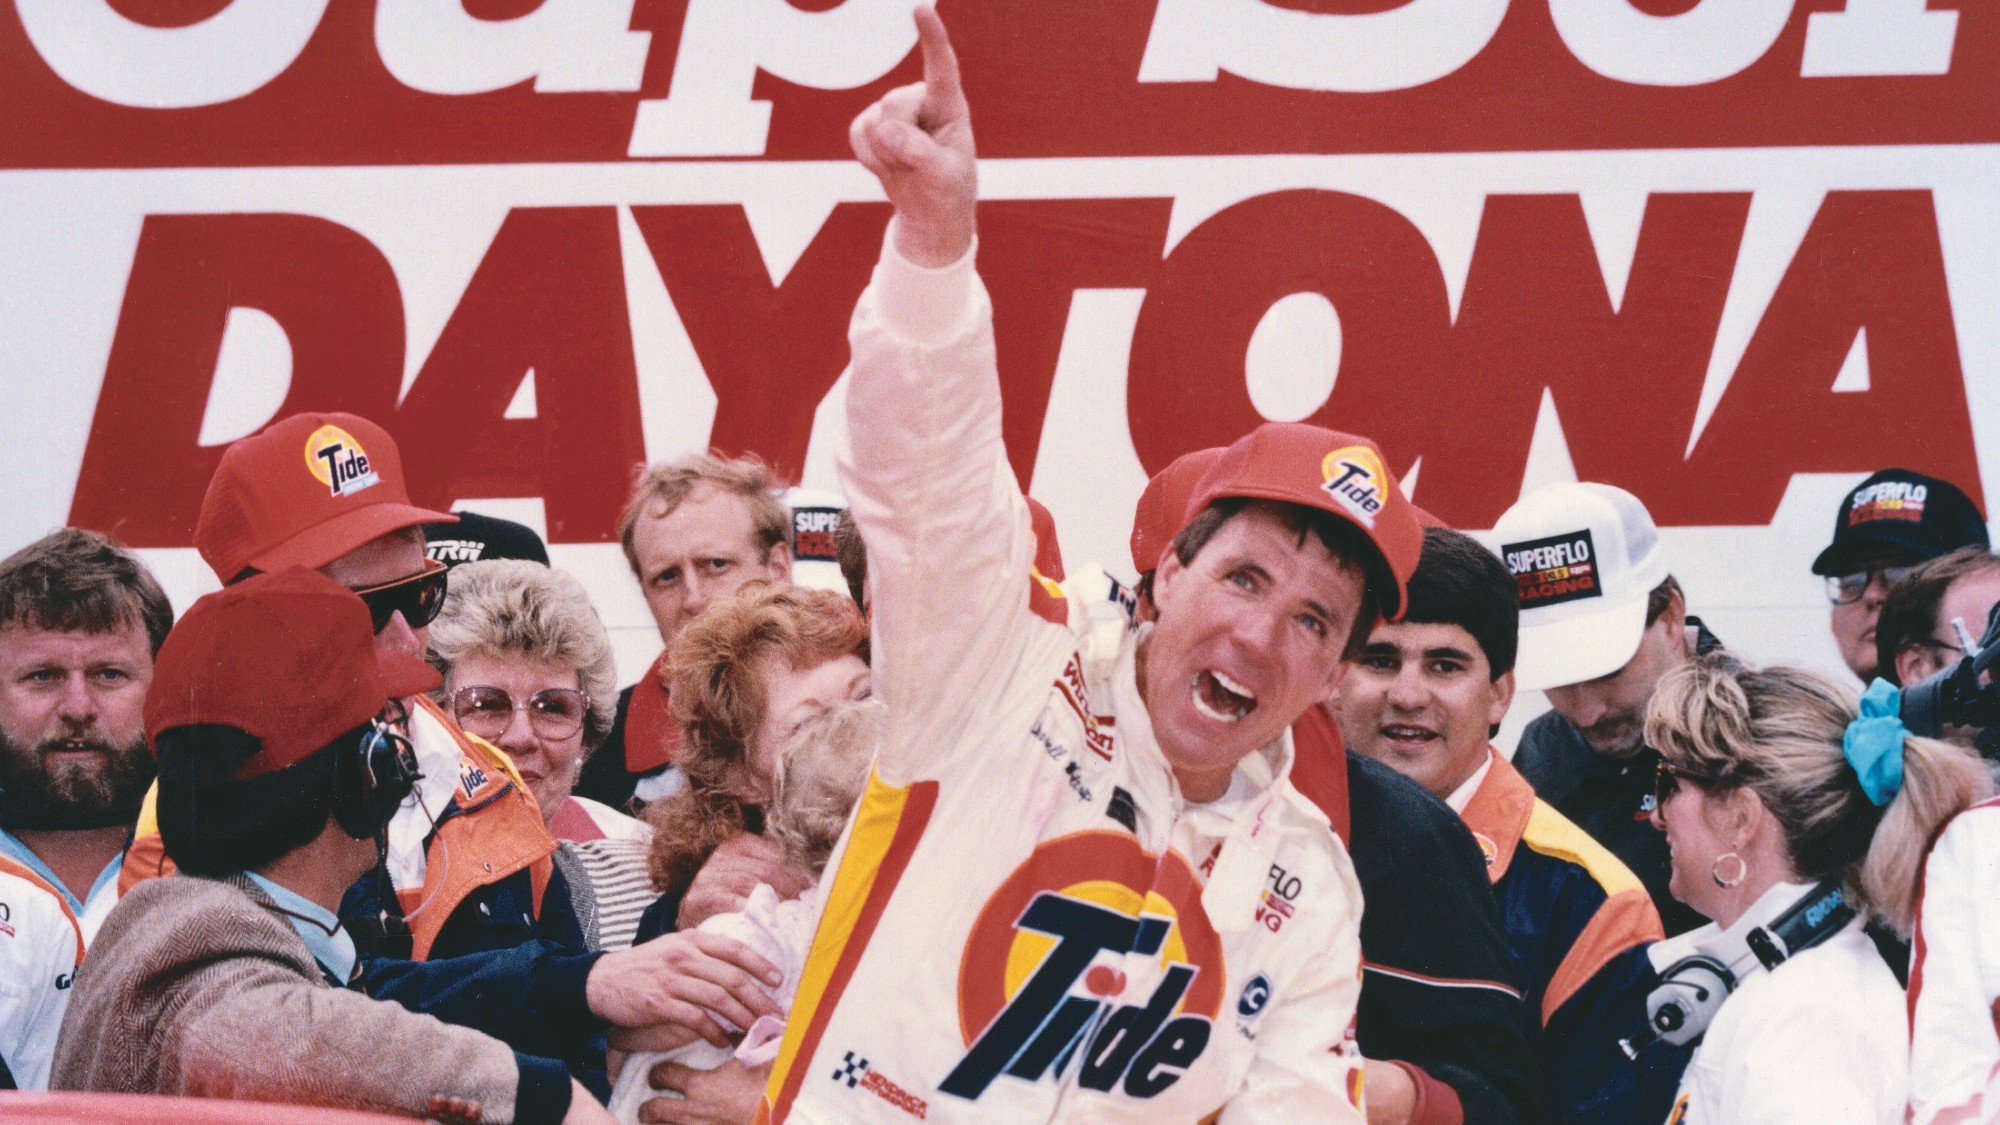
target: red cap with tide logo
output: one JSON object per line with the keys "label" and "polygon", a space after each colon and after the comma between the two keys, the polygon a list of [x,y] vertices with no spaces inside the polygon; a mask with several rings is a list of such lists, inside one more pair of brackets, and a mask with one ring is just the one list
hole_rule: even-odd
{"label": "red cap with tide logo", "polygon": [[1268,500],[1324,510],[1362,529],[1388,566],[1394,589],[1379,592],[1387,620],[1399,620],[1406,600],[1406,584],[1417,565],[1423,544],[1423,531],[1416,514],[1387,467],[1376,444],[1368,439],[1307,424],[1274,422],[1263,424],[1224,450],[1196,485],[1182,523],[1219,498],[1238,497]]}
{"label": "red cap with tide logo", "polygon": [[205,494],[193,538],[198,551],[222,582],[230,582],[248,568],[268,572],[294,566],[316,569],[389,532],[433,522],[456,522],[456,517],[410,504],[398,448],[385,430],[364,418],[343,412],[292,415],[233,445],[225,452]]}
{"label": "red cap with tide logo", "polygon": [[1183,454],[1149,480],[1137,503],[1129,543],[1134,564],[1138,573],[1142,575],[1155,569],[1189,518],[1189,502],[1195,486],[1206,472],[1225,451],[1225,447],[1212,447]]}
{"label": "red cap with tide logo", "polygon": [[357,595],[320,574],[295,567],[255,576],[198,599],[170,632],[160,650],[144,706],[145,728],[150,739],[171,728],[193,725],[223,725],[243,730],[263,743],[260,751],[240,765],[236,777],[250,777],[285,769],[377,715],[387,702],[433,689],[442,681],[437,671],[416,656],[377,648],[369,609]]}

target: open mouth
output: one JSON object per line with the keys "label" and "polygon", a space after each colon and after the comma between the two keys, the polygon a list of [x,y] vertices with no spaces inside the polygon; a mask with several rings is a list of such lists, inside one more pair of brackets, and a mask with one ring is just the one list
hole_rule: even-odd
{"label": "open mouth", "polygon": [[1219,672],[1204,670],[1196,674],[1191,695],[1197,710],[1215,720],[1227,723],[1237,722],[1254,710],[1257,703],[1255,695],[1246,688]]}
{"label": "open mouth", "polygon": [[1436,740],[1439,736],[1435,731],[1414,725],[1392,724],[1379,728],[1381,735],[1389,741],[1408,746],[1419,746]]}
{"label": "open mouth", "polygon": [[107,748],[96,740],[80,739],[56,739],[43,742],[41,747],[42,753],[53,754],[101,754],[106,752]]}

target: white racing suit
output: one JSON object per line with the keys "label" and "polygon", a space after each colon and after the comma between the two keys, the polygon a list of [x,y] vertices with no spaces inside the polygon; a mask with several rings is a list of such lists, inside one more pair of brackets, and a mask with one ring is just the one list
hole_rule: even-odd
{"label": "white racing suit", "polygon": [[1322,815],[1289,785],[1290,734],[1243,760],[1225,797],[1203,806],[1185,801],[1157,745],[1134,676],[1134,642],[1117,621],[1093,628],[1082,602],[1032,574],[1031,520],[1004,454],[989,305],[968,258],[940,271],[921,270],[886,250],[850,328],[854,352],[843,482],[870,554],[876,691],[888,702],[888,729],[870,786],[826,875],[827,901],[759,1120],[820,1123],[933,1121],[1082,1122],[1361,1122],[1361,1060],[1351,1038],[1359,988],[1360,892],[1347,854]]}
{"label": "white racing suit", "polygon": [[1914,1125],[1969,1125],[2000,1120],[2000,798],[1975,805],[1955,818],[1940,836],[1928,860],[1917,922],[1909,994],[1911,1015],[1910,1120]]}

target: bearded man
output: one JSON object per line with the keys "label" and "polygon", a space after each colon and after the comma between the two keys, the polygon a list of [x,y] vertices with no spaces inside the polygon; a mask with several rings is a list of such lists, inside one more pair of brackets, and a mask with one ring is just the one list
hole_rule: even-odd
{"label": "bearded man", "polygon": [[172,623],[172,607],[156,580],[134,556],[97,533],[63,528],[0,561],[0,898],[9,904],[10,941],[0,944],[0,979],[25,982],[26,989],[0,992],[0,1082],[33,1089],[45,1082],[50,1051],[66,1005],[68,983],[87,943],[117,900],[124,853],[155,769],[143,730],[143,708],[156,654]]}

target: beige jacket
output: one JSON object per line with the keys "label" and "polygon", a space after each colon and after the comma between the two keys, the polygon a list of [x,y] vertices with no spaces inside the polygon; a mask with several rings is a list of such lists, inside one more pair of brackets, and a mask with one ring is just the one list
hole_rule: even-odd
{"label": "beige jacket", "polygon": [[106,921],[80,970],[56,1048],[50,1088],[248,1099],[424,1116],[433,1095],[455,1096],[480,1102],[487,1123],[513,1120],[519,1073],[514,1053],[498,1040],[330,984],[294,928],[247,878],[174,877],[147,881],[127,894]]}

